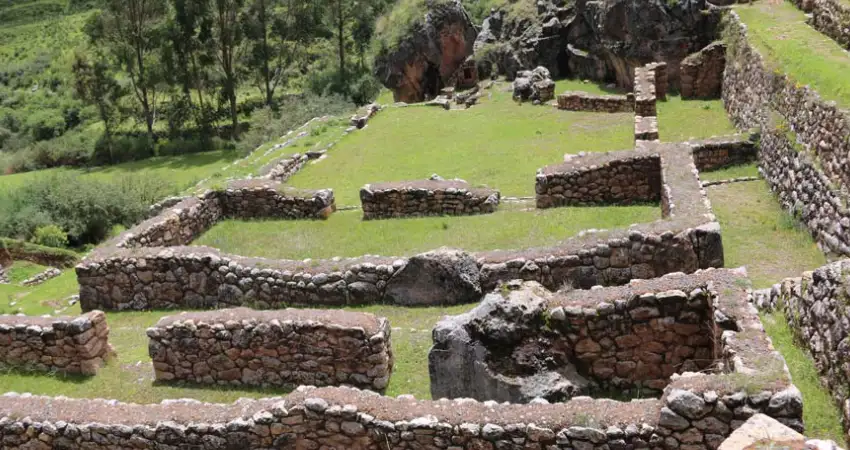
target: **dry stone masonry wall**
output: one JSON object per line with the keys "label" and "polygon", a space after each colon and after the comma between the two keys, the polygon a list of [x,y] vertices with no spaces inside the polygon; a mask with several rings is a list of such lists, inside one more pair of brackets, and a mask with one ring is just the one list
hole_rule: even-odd
{"label": "dry stone masonry wall", "polygon": [[643,155],[636,152],[629,151],[601,154],[590,154],[572,157],[565,163],[540,169],[536,178],[536,195],[537,208],[548,208],[577,205],[622,204],[630,204],[644,202],[658,202],[661,197],[661,170],[660,159],[655,155]]}
{"label": "dry stone masonry wall", "polygon": [[850,260],[842,260],[803,274],[800,278],[787,279],[776,285],[769,292],[769,298],[764,306],[774,307],[782,310],[797,341],[806,347],[814,360],[822,380],[841,410],[845,434],[850,428],[850,382],[846,368],[850,363],[847,348],[850,343],[850,328],[846,325],[848,321],[848,289],[850,289]]}
{"label": "dry stone masonry wall", "polygon": [[370,314],[341,311],[297,310],[259,311],[240,308],[198,313],[186,313],[161,319],[154,327],[148,329],[149,349],[158,381],[186,381],[203,384],[264,386],[333,385],[348,385],[381,392],[386,388],[393,365],[388,321]]}
{"label": "dry stone masonry wall", "polygon": [[78,317],[41,317],[4,315],[0,316],[0,366],[29,369],[45,372],[59,372],[71,374],[94,375],[113,351],[108,342],[109,329],[105,314],[100,311],[93,311]]}
{"label": "dry stone masonry wall", "polygon": [[696,167],[701,171],[711,171],[730,166],[751,163],[758,159],[758,147],[752,136],[745,135],[730,136],[713,138],[704,140],[691,141],[687,144],[691,146]]}
{"label": "dry stone masonry wall", "polygon": [[792,213],[801,215],[823,250],[843,255],[850,255],[850,247],[843,231],[849,225],[846,196],[840,187],[850,186],[850,165],[847,160],[850,149],[850,119],[835,103],[826,101],[808,87],[795,83],[783,74],[774,72],[759,53],[748,43],[746,27],[734,11],[728,14],[726,21],[727,64],[724,75],[723,97],[725,106],[730,116],[739,128],[761,127],[762,133],[759,154],[760,165],[770,186],[782,201],[784,207]]}
{"label": "dry stone masonry wall", "polygon": [[232,183],[221,195],[224,213],[228,217],[244,219],[266,218],[281,219],[325,219],[335,210],[335,203],[333,191],[329,189],[319,190],[304,190],[282,186],[278,183],[259,180],[245,180]]}
{"label": "dry stone masonry wall", "polygon": [[634,96],[635,94],[635,115],[644,117],[657,116],[656,101],[657,103],[656,80],[656,72],[649,66],[635,68]]}
{"label": "dry stone masonry wall", "polygon": [[595,95],[580,91],[569,91],[557,96],[557,107],[562,110],[575,111],[598,112],[612,113],[631,112],[635,112],[635,102],[633,94],[623,95]]}
{"label": "dry stone masonry wall", "polygon": [[650,396],[661,393],[674,373],[702,371],[713,368],[715,360],[714,296],[702,282],[676,283],[670,278],[666,283],[634,282],[626,289],[614,287],[591,292],[579,291],[552,293],[535,283],[505,285],[502,291],[488,295],[480,305],[469,313],[444,319],[433,331],[434,343],[429,358],[433,398],[471,397],[480,400],[528,402],[536,398],[558,401],[602,391],[614,391]]}
{"label": "dry stone masonry wall", "polygon": [[726,45],[722,42],[718,41],[687,57],[680,63],[680,89],[682,98],[720,98],[725,66]]}
{"label": "dry stone masonry wall", "polygon": [[294,175],[304,167],[310,158],[305,154],[296,153],[288,156],[283,157],[265,167],[260,170],[260,174],[265,178],[282,183],[287,181]]}
{"label": "dry stone masonry wall", "polygon": [[500,199],[499,191],[487,188],[474,188],[465,182],[456,180],[421,180],[404,182],[369,184],[363,187],[360,192],[363,214],[365,220],[407,217],[443,215],[469,215],[493,213],[497,209]]}

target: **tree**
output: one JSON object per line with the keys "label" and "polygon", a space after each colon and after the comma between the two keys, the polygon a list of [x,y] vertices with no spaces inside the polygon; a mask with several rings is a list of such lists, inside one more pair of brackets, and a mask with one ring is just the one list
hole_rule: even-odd
{"label": "tree", "polygon": [[116,107],[117,100],[122,94],[119,86],[111,72],[109,64],[102,59],[93,62],[81,53],[77,51],[72,68],[75,78],[74,86],[76,95],[86,103],[96,106],[101,120],[104,124],[104,137],[109,150],[110,161],[114,161],[111,142],[114,126],[117,120]]}
{"label": "tree", "polygon": [[194,103],[192,99],[192,90],[196,93],[198,104],[197,122],[204,128],[208,127],[209,117],[205,96],[209,83],[208,71],[214,61],[206,51],[211,40],[212,18],[210,0],[170,0],[172,9],[168,27],[169,44],[166,61],[169,71],[179,84],[183,94],[190,106]]}
{"label": "tree", "polygon": [[330,18],[336,39],[339,69],[339,80],[341,88],[346,90],[347,82],[346,59],[346,43],[347,39],[346,30],[346,25],[353,16],[353,12],[358,8],[359,1],[347,0],[328,0],[328,9]]}
{"label": "tree", "polygon": [[135,97],[141,108],[141,113],[149,135],[154,138],[153,126],[156,120],[158,85],[162,75],[158,61],[158,52],[162,35],[160,27],[167,12],[165,0],[105,0],[103,12],[86,25],[86,32],[94,44],[102,44],[107,48],[129,78]]}
{"label": "tree", "polygon": [[221,95],[228,103],[234,138],[238,138],[238,115],[236,93],[239,83],[237,62],[243,39],[242,29],[240,25],[240,14],[244,5],[244,0],[213,0],[215,4],[213,10],[212,43],[221,74]]}
{"label": "tree", "polygon": [[313,0],[253,0],[243,17],[243,29],[249,44],[248,56],[245,62],[246,68],[252,75],[258,88],[263,96],[267,106],[272,106],[276,88],[287,81],[287,70],[299,57],[303,49],[317,36],[316,27],[320,20],[320,10]]}

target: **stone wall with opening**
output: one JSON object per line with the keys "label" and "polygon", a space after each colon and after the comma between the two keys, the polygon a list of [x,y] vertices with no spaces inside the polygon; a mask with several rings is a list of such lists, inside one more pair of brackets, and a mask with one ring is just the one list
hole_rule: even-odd
{"label": "stone wall with opening", "polygon": [[150,352],[157,381],[187,381],[192,383],[237,386],[287,386],[310,385],[321,386],[348,385],[381,392],[386,388],[393,365],[389,321],[371,314],[331,310],[300,310],[257,311],[245,308],[205,312],[185,313],[164,318],[147,330]]}
{"label": "stone wall with opening", "polygon": [[773,191],[779,196],[784,208],[793,214],[800,216],[824,251],[850,256],[850,246],[843,229],[850,227],[846,196],[841,188],[850,185],[850,161],[846,158],[850,151],[850,118],[833,102],[824,101],[813,89],[794,82],[787,75],[771,70],[763,57],[748,41],[746,28],[734,11],[728,14],[726,22],[727,65],[724,73],[723,92],[724,105],[735,124],[742,129],[758,127],[762,130],[759,155],[761,169]]}
{"label": "stone wall with opening", "polygon": [[500,192],[494,189],[474,187],[463,181],[455,180],[419,180],[411,181],[369,184],[363,187],[360,192],[363,214],[365,220],[440,215],[469,215],[493,213],[498,207],[500,200]]}
{"label": "stone wall with opening", "polygon": [[112,354],[113,350],[108,342],[109,330],[104,312],[93,311],[77,317],[44,317],[0,315],[0,367],[15,368],[45,372],[58,372],[68,374],[95,375],[99,369]]}
{"label": "stone wall with opening", "polygon": [[[492,289],[501,281],[520,279],[538,282],[551,289],[567,286],[621,285],[635,278],[651,278],[678,271],[687,272],[723,265],[721,234],[701,185],[689,144],[642,143],[637,150],[619,155],[630,159],[639,153],[660,162],[662,219],[621,230],[594,230],[550,247],[490,251],[446,257],[445,252],[426,253],[409,257],[367,257],[301,261],[273,260],[225,254],[213,248],[188,246],[188,240],[214,219],[228,216],[230,200],[215,191],[189,200],[134,228],[93,252],[76,269],[80,290],[80,302],[83,309],[134,310],[173,308],[226,308],[240,306],[277,309],[288,305],[329,306],[380,303],[427,305],[466,303],[480,300],[483,291]],[[192,221],[185,211],[195,211],[201,219]],[[162,237],[169,231],[170,239]]]}

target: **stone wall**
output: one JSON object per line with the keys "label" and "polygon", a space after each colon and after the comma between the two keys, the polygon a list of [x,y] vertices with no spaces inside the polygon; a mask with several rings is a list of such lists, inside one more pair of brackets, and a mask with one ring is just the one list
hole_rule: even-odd
{"label": "stone wall", "polygon": [[836,41],[841,46],[846,49],[850,49],[850,7],[838,0],[811,0],[811,11],[812,15],[809,22],[815,29]]}
{"label": "stone wall", "polygon": [[646,65],[647,70],[654,72],[656,95],[657,99],[666,101],[669,87],[667,62],[655,62]]}
{"label": "stone wall", "polygon": [[303,168],[309,160],[309,156],[305,154],[296,153],[291,155],[285,156],[274,161],[260,170],[260,175],[268,179],[279,182],[285,182]]}
{"label": "stone wall", "polygon": [[633,94],[623,95],[595,95],[580,91],[569,91],[557,96],[557,107],[561,110],[595,112],[615,113],[626,112],[634,112],[635,108],[635,103]]}
{"label": "stone wall", "polygon": [[232,183],[220,194],[224,215],[231,218],[248,219],[260,218],[267,219],[325,219],[336,209],[333,191],[329,189],[319,190],[307,190],[285,187],[277,183],[258,180],[245,180]]}
{"label": "stone wall", "polygon": [[825,101],[809,87],[796,83],[783,74],[774,72],[759,53],[748,43],[746,29],[734,12],[730,12],[726,21],[727,64],[724,74],[723,97],[725,106],[730,116],[739,128],[761,127],[763,136],[760,143],[759,160],[769,184],[780,197],[786,209],[793,213],[805,215],[804,221],[823,249],[844,255],[850,255],[850,248],[843,236],[842,227],[848,226],[846,202],[842,187],[850,186],[850,164],[847,159],[850,149],[850,121],[835,103]]}
{"label": "stone wall", "polygon": [[565,163],[540,169],[536,178],[536,200],[537,208],[548,208],[578,205],[621,204],[631,204],[645,202],[658,202],[661,197],[661,171],[660,160],[657,156],[649,155],[632,154],[625,156],[621,153],[609,153],[607,154],[590,154],[583,157],[574,157]]}
{"label": "stone wall", "polygon": [[[247,449],[269,450],[274,449],[415,450],[424,448],[493,449],[602,450],[606,448],[619,450],[656,448],[715,449],[714,440],[737,425],[738,417],[765,410],[785,393],[760,392],[756,395],[723,391],[703,393],[697,399],[674,392],[668,396],[670,406],[695,419],[659,414],[662,402],[656,399],[623,402],[582,398],[559,404],[503,405],[476,402],[468,399],[451,401],[418,401],[409,397],[395,399],[346,388],[317,388],[303,387],[283,398],[241,400],[233,404],[208,404],[186,399],[147,405],[127,404],[105,400],[89,400],[9,394],[0,397],[0,438],[7,450],[46,448],[102,450],[121,448],[148,450],[172,448]],[[677,428],[686,422],[686,432],[672,431],[658,423],[672,421]],[[681,446],[673,435],[683,437]],[[704,434],[692,423],[710,432]]]}
{"label": "stone wall", "polygon": [[219,193],[210,191],[197,197],[187,197],[173,206],[165,209],[156,216],[143,222],[118,236],[104,245],[114,245],[118,247],[132,248],[143,247],[163,247],[181,245],[186,245],[221,220],[224,214]]}
{"label": "stone wall", "polygon": [[360,192],[364,220],[437,215],[468,215],[494,213],[500,202],[500,191],[487,188],[474,188],[464,181],[435,180],[403,181],[402,182],[370,184],[363,187]]}
{"label": "stone wall", "polygon": [[793,278],[787,279],[776,285],[770,291],[769,304],[783,311],[792,332],[798,342],[808,349],[820,374],[820,378],[841,410],[845,434],[850,436],[850,376],[846,369],[850,361],[847,346],[850,341],[850,329],[847,325],[849,317],[847,309],[850,267],[850,260],[842,260],[803,274],[802,278]]}
{"label": "stone wall", "polygon": [[758,160],[758,147],[752,137],[747,135],[732,136],[693,141],[688,143],[691,147],[696,167],[701,171],[711,171],[730,166],[752,163]]}
{"label": "stone wall", "polygon": [[725,66],[726,45],[719,41],[711,44],[698,52],[691,55],[684,59],[680,65],[680,90],[682,98],[720,98]]}
{"label": "stone wall", "polygon": [[78,317],[43,317],[0,315],[0,366],[29,369],[45,372],[56,371],[71,374],[94,375],[108,357],[114,353],[108,342],[109,329],[105,314],[100,311],[93,311]]}
{"label": "stone wall", "polygon": [[658,120],[657,116],[639,116],[635,115],[635,141],[651,141],[659,139],[659,133]]}
{"label": "stone wall", "polygon": [[689,283],[671,281],[631,283],[628,289],[609,288],[593,291],[548,292],[538,284],[508,284],[501,290],[488,295],[480,305],[469,313],[443,319],[433,331],[434,343],[429,356],[432,398],[472,397],[481,400],[509,401],[524,403],[540,397],[554,402],[580,395],[614,391],[649,396],[661,394],[674,373],[703,371],[712,368],[715,362],[714,294],[707,288],[705,276]]}
{"label": "stone wall", "polygon": [[371,314],[330,310],[300,310],[256,311],[244,308],[197,313],[186,313],[161,319],[154,327],[148,329],[149,349],[158,381],[186,381],[203,384],[267,386],[327,385],[348,385],[382,392],[388,383],[393,363],[390,341],[389,321]]}
{"label": "stone wall", "polygon": [[635,114],[638,116],[648,117],[657,116],[656,104],[657,100],[656,83],[655,71],[648,66],[635,68],[635,81],[634,85],[635,105]]}

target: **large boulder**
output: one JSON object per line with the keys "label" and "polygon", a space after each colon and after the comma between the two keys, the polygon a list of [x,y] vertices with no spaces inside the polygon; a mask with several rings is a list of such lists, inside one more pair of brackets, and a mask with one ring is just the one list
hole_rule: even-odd
{"label": "large boulder", "polygon": [[480,281],[480,270],[475,258],[463,251],[444,248],[411,257],[405,266],[395,273],[387,283],[384,300],[388,303],[410,306],[420,306],[451,305],[479,301],[482,295],[482,289]]}
{"label": "large boulder", "polygon": [[519,72],[517,77],[513,83],[513,98],[517,101],[532,101],[536,103],[544,103],[554,98],[554,94],[555,84],[551,77],[549,70],[544,67],[540,66],[531,71],[525,71]]}
{"label": "large boulder", "polygon": [[690,54],[703,48],[717,38],[720,12],[704,0],[650,0],[637,2],[633,0],[586,1],[568,0],[518,0],[509,6],[493,12],[484,22],[475,44],[475,57],[480,65],[492,64],[496,71],[513,80],[522,69],[540,66],[548,68],[555,77],[571,76],[608,82],[612,81],[623,87],[631,87],[633,69],[650,62],[668,62],[670,82],[678,87],[678,68],[681,61]]}
{"label": "large boulder", "polygon": [[[377,39],[381,46],[374,63],[374,72],[377,78],[394,93],[395,101],[413,103],[436,97],[449,82],[464,62],[473,52],[473,46],[478,32],[459,0],[434,0],[426,3],[426,10],[421,11],[413,16],[395,20],[401,21],[408,20],[410,23],[388,23],[383,27],[387,30],[407,30],[402,36],[396,37],[389,31],[379,32]],[[414,7],[409,0],[404,0],[397,8]],[[396,16],[390,15],[387,20],[392,20]]]}
{"label": "large boulder", "polygon": [[481,401],[492,400],[501,402],[524,403],[540,398],[552,401],[562,401],[588,392],[592,383],[578,373],[575,366],[558,355],[552,354],[550,346],[539,340],[540,329],[546,325],[547,298],[552,294],[536,282],[525,282],[518,286],[504,287],[501,291],[488,294],[478,307],[462,315],[444,318],[432,332],[434,344],[429,354],[429,369],[432,398],[474,398]]}

